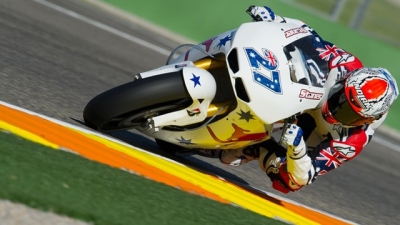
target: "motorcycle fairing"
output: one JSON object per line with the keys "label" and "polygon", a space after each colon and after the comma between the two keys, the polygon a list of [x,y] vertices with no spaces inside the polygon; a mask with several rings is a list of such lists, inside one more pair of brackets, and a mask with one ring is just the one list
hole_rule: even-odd
{"label": "motorcycle fairing", "polygon": [[[203,51],[193,48],[181,55],[173,61],[173,65],[193,66],[193,62],[212,56],[224,54],[230,78],[231,84],[234,88],[240,78],[248,99],[245,99],[239,95],[236,89],[234,89],[237,102],[236,108],[221,119],[193,129],[185,129],[181,131],[174,131],[161,129],[157,132],[152,132],[137,128],[150,136],[187,148],[224,149],[240,148],[270,139],[274,123],[302,111],[316,107],[320,99],[299,97],[306,93],[314,93],[319,96],[325,93],[324,88],[311,86],[311,82],[300,82],[305,80],[311,81],[309,71],[299,49],[293,48],[289,53],[284,51],[285,47],[298,40],[311,34],[299,29],[297,33],[298,25],[279,23],[252,23],[244,24],[237,29],[226,32],[212,38],[198,45]],[[187,88],[196,84],[188,81]],[[190,76],[184,79],[197,79]],[[238,65],[229,65],[234,62]]]}

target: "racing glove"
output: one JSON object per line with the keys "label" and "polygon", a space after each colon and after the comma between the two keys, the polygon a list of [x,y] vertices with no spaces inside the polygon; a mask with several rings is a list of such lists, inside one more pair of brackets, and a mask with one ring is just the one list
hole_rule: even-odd
{"label": "racing glove", "polygon": [[283,137],[283,142],[287,149],[287,156],[291,158],[292,159],[298,159],[303,157],[306,153],[306,145],[303,138],[303,132],[301,128],[295,124],[289,124]]}
{"label": "racing glove", "polygon": [[264,21],[271,22],[275,20],[275,14],[269,7],[265,6],[257,6],[251,5],[253,6],[249,6],[249,7],[246,11],[252,18],[253,22],[262,21]]}
{"label": "racing glove", "polygon": [[314,174],[311,158],[307,155],[307,151],[305,142],[303,138],[303,134],[302,129],[298,126],[294,124],[290,124],[287,129],[283,137],[283,142],[286,146],[287,150],[286,154],[287,158],[287,172],[288,176],[293,183],[289,182],[288,183],[291,189],[298,189],[307,184],[310,180],[312,174]]}

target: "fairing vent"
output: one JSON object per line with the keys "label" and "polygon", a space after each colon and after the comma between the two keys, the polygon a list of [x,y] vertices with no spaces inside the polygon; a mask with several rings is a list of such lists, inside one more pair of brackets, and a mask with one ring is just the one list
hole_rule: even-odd
{"label": "fairing vent", "polygon": [[237,73],[239,70],[238,58],[237,53],[237,49],[235,48],[233,49],[232,49],[227,58],[228,59],[228,63],[229,67],[232,71],[233,73]]}
{"label": "fairing vent", "polygon": [[235,81],[235,90],[237,94],[238,98],[245,102],[249,103],[250,101],[249,97],[246,90],[242,80],[241,78],[236,78]]}

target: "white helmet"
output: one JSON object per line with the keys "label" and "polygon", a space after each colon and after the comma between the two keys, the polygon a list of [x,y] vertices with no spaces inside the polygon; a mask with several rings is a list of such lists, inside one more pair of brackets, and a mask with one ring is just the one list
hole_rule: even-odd
{"label": "white helmet", "polygon": [[361,68],[350,73],[334,84],[329,93],[328,98],[322,109],[322,113],[326,121],[332,124],[339,123],[348,126],[358,126],[371,123],[375,120],[381,118],[388,110],[398,96],[399,92],[395,79],[385,68]]}

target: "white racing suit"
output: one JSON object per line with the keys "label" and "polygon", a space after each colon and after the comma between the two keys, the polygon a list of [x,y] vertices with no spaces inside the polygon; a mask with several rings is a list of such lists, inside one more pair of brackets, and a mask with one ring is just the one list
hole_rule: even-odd
{"label": "white racing suit", "polygon": [[[324,99],[321,99],[321,106],[311,110],[306,111],[297,117],[297,124],[302,130],[305,143],[304,147],[294,154],[293,151],[287,151],[286,148],[280,145],[273,139],[243,149],[225,150],[220,152],[220,158],[221,162],[228,165],[237,166],[252,160],[258,160],[260,168],[265,172],[271,180],[274,188],[284,193],[291,191],[295,191],[312,182],[319,176],[339,167],[345,162],[350,160],[357,156],[368,143],[374,132],[382,123],[386,116],[383,117],[372,124],[359,127],[346,128],[339,125],[332,125],[325,121],[322,116],[321,109]],[[295,23],[308,30],[313,34],[320,44],[317,49],[320,53],[319,57],[329,62],[330,73],[325,83],[326,88],[332,85],[346,73],[362,67],[362,63],[353,55],[324,40],[313,30],[301,21],[274,15],[273,17],[274,21],[268,20],[270,22],[288,22]]]}

